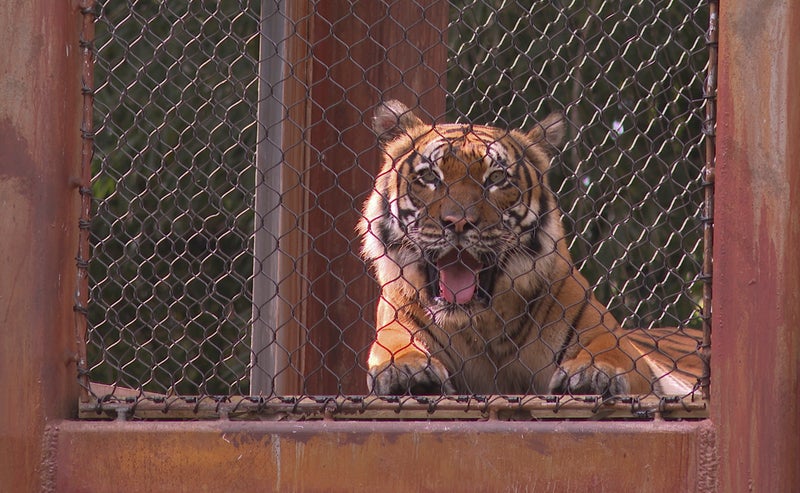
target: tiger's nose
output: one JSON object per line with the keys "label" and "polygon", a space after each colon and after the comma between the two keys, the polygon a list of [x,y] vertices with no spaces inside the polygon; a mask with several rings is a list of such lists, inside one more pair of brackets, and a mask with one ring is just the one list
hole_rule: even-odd
{"label": "tiger's nose", "polygon": [[451,230],[459,234],[475,228],[477,220],[475,214],[466,213],[464,214],[445,214],[441,217],[441,221],[445,229]]}

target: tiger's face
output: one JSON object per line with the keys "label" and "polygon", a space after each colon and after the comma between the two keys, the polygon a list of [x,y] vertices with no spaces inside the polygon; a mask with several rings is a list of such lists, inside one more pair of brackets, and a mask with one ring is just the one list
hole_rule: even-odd
{"label": "tiger's face", "polygon": [[[513,136],[507,135],[499,139],[490,128],[447,126],[432,129],[432,139],[420,147],[414,146],[400,158],[412,164],[399,177],[405,184],[395,201],[398,223],[410,242],[418,248],[426,266],[427,298],[437,305],[467,305],[477,302],[487,305],[498,265],[504,254],[520,246],[545,211],[539,210],[537,197],[544,195],[538,169],[525,159],[524,153],[508,151],[522,148]],[[527,196],[534,196],[533,202],[522,199]]]}
{"label": "tiger's face", "polygon": [[376,182],[376,191],[367,202],[360,230],[365,234],[364,253],[375,265],[382,286],[394,285],[437,312],[455,309],[472,312],[489,306],[498,286],[498,277],[520,276],[545,254],[554,253],[556,241],[563,236],[555,200],[547,185],[546,175],[553,147],[561,137],[561,116],[552,117],[530,132],[508,131],[486,126],[450,124],[426,125],[400,103],[391,102],[384,106],[388,111],[376,116],[375,129],[385,134],[382,145],[384,164]]}

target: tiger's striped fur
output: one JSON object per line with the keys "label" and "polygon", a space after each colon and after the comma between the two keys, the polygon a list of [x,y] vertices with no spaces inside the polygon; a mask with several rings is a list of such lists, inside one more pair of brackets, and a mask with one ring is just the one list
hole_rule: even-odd
{"label": "tiger's striped fur", "polygon": [[[363,239],[363,256],[371,263],[381,287],[376,336],[370,352],[368,386],[376,394],[432,394],[436,393],[483,394],[584,393],[605,395],[690,392],[700,372],[694,355],[698,343],[680,331],[659,345],[643,331],[625,331],[592,292],[586,279],[575,268],[569,254],[558,206],[546,178],[551,159],[564,134],[563,116],[552,114],[528,132],[465,124],[426,124],[401,103],[391,100],[377,110],[373,125],[381,141],[383,164],[358,227]],[[652,348],[668,346],[681,354],[676,369],[671,359]]]}

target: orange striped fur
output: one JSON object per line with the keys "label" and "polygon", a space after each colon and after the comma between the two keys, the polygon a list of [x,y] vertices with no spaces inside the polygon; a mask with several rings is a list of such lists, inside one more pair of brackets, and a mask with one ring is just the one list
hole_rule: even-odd
{"label": "orange striped fur", "polygon": [[380,137],[383,163],[359,225],[365,259],[372,265],[382,291],[377,310],[376,339],[370,350],[368,386],[375,394],[524,394],[565,393],[617,395],[622,394],[687,394],[694,388],[701,369],[695,334],[677,329],[623,330],[608,309],[596,299],[586,279],[576,270],[568,251],[560,212],[547,180],[549,164],[565,133],[563,115],[553,114],[527,132],[464,124],[426,124],[400,102],[390,100],[377,110],[373,126]]}

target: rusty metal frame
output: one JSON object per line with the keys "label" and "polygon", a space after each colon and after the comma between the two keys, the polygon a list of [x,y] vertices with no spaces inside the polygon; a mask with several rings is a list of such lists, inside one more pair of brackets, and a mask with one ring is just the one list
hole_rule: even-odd
{"label": "rusty metal frame", "polygon": [[718,120],[714,169],[714,393],[710,420],[674,422],[426,422],[256,422],[221,420],[213,422],[91,422],[74,420],[79,392],[74,322],[75,246],[79,243],[81,135],[79,32],[84,19],[76,3],[33,4],[0,19],[7,73],[0,81],[0,187],[5,211],[0,220],[0,250],[3,254],[0,312],[4,313],[0,362],[3,402],[0,408],[0,433],[13,453],[0,463],[0,484],[9,491],[107,491],[110,485],[145,485],[150,491],[230,490],[231,485],[280,490],[350,490],[355,487],[403,491],[537,489],[576,491],[613,487],[619,491],[800,491],[800,404],[794,391],[800,384],[798,357],[800,353],[800,230],[794,213],[800,206],[800,97],[793,83],[800,78],[800,6],[795,2],[729,0],[720,5]]}
{"label": "rusty metal frame", "polygon": [[800,97],[797,87],[800,74],[800,3],[729,0],[720,3],[715,185],[714,260],[712,420],[718,431],[719,491],[800,491],[800,343],[800,229],[797,214],[800,207]]}
{"label": "rusty metal frame", "polygon": [[0,274],[0,391],[3,397],[0,407],[0,434],[4,449],[0,467],[0,488],[4,491],[52,491],[56,488],[53,471],[57,434],[55,422],[76,417],[79,386],[76,381],[78,355],[73,307],[77,280],[75,257],[79,241],[81,137],[82,104],[81,87],[82,60],[80,38],[83,19],[76,1],[64,2],[34,2],[24,5],[3,3],[0,23],[3,75],[0,79]]}

